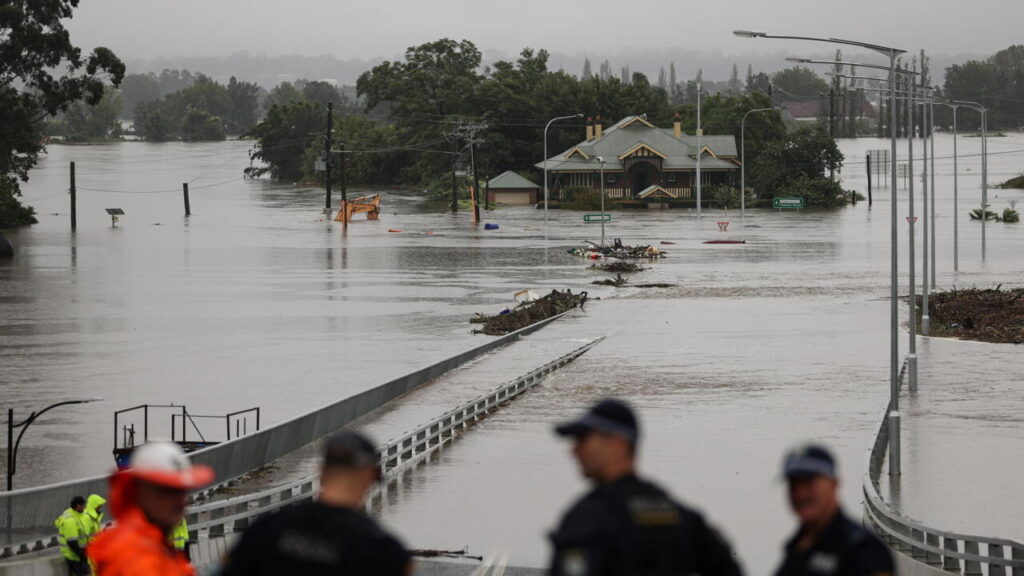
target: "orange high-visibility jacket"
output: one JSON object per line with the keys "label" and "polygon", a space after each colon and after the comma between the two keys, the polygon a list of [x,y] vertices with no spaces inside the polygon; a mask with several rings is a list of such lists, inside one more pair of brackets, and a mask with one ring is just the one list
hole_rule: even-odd
{"label": "orange high-visibility jacket", "polygon": [[134,480],[118,473],[111,480],[110,500],[111,510],[118,521],[115,526],[100,533],[88,546],[87,555],[95,567],[96,576],[195,576],[196,572],[182,552],[175,550],[168,540],[168,535],[146,518],[144,514],[134,503]]}

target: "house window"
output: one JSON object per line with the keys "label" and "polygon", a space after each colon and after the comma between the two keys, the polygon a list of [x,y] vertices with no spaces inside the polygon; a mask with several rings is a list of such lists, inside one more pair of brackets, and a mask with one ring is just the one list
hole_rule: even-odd
{"label": "house window", "polygon": [[615,174],[607,174],[606,177],[606,182],[610,184],[614,184],[617,180],[617,178]]}
{"label": "house window", "polygon": [[676,175],[674,174],[667,174],[666,177],[666,183],[671,184],[675,184],[676,182]]}

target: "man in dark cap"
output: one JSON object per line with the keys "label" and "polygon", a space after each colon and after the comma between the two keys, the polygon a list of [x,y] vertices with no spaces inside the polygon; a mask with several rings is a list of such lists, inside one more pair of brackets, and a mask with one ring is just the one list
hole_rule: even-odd
{"label": "man in dark cap", "polygon": [[313,576],[330,574],[395,576],[413,574],[409,552],[398,541],[362,512],[367,493],[380,478],[379,460],[373,443],[359,433],[344,431],[329,438],[326,443],[318,498],[314,501],[292,506],[257,521],[242,536],[239,542],[230,553],[222,572],[222,576],[300,574]]}
{"label": "man in dark cap", "polygon": [[888,576],[893,574],[894,568],[890,551],[874,534],[849,519],[842,511],[838,497],[838,482],[835,459],[827,449],[819,445],[809,444],[790,451],[784,459],[783,471],[788,483],[789,502],[800,523],[799,531],[785,544],[785,557],[775,576]]}
{"label": "man in dark cap", "polygon": [[553,576],[670,575],[739,576],[741,571],[728,545],[715,530],[708,526],[700,514],[677,503],[663,489],[636,476],[635,461],[639,432],[636,419],[630,407],[618,400],[605,398],[579,418],[556,427],[556,433],[574,439],[573,453],[583,475],[594,483],[594,487],[565,514],[557,530],[550,536],[554,549],[550,572]]}

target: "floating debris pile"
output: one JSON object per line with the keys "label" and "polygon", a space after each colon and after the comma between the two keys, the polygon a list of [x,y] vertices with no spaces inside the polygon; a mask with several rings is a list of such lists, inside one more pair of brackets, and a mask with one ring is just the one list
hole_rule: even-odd
{"label": "floating debris pile", "polygon": [[[1024,343],[1024,288],[1003,290],[1000,285],[993,289],[955,289],[948,291],[931,293],[929,303],[930,335],[954,337],[962,339],[998,343]],[[919,296],[919,315],[923,298]]]}
{"label": "floating debris pile", "polygon": [[469,322],[483,324],[482,328],[473,330],[473,334],[503,335],[557,315],[577,307],[582,308],[587,300],[587,291],[582,291],[573,295],[571,290],[561,291],[553,290],[550,294],[534,300],[523,302],[513,308],[504,310],[496,315],[485,315],[479,313]]}
{"label": "floating debris pile", "polygon": [[622,244],[621,239],[616,238],[610,246],[603,246],[590,242],[584,247],[578,247],[567,250],[569,254],[589,259],[598,259],[609,257],[623,259],[638,259],[642,258],[653,259],[665,257],[667,253],[662,249],[651,245],[641,245],[631,246]]}
{"label": "floating debris pile", "polygon": [[617,274],[615,278],[611,278],[600,280],[596,280],[591,283],[597,285],[620,287],[626,286],[629,280],[621,276],[621,274]]}
{"label": "floating debris pile", "polygon": [[620,287],[630,286],[638,288],[663,288],[674,287],[676,284],[664,283],[646,283],[631,285],[628,279],[619,274],[617,274],[615,278],[611,278],[593,281],[592,284],[596,285]]}
{"label": "floating debris pile", "polygon": [[594,264],[589,268],[593,270],[599,270],[605,272],[620,274],[621,273],[633,273],[643,271],[647,269],[643,266],[635,263],[618,260],[602,264]]}

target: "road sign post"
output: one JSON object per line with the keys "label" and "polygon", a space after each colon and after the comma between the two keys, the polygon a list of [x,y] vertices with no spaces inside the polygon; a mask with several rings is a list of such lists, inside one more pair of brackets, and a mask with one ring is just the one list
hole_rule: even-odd
{"label": "road sign post", "polygon": [[805,208],[805,199],[798,197],[777,197],[773,199],[773,208],[780,209],[794,209],[799,210]]}
{"label": "road sign post", "polygon": [[586,223],[603,223],[611,221],[611,214],[588,214],[583,216],[583,221]]}

